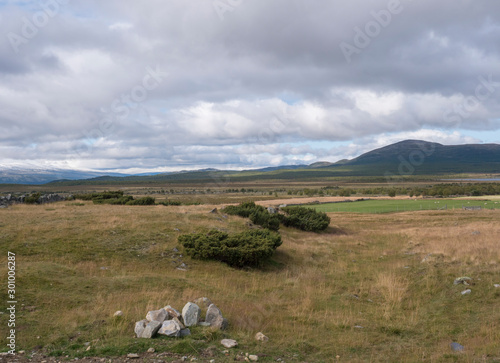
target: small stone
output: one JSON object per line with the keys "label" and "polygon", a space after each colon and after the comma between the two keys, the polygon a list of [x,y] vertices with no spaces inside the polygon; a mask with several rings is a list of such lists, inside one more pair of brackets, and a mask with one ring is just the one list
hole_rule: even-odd
{"label": "small stone", "polygon": [[146,320],[151,321],[157,321],[161,323],[169,318],[169,316],[168,312],[164,309],[162,307],[162,309],[151,311],[148,312],[146,316]]}
{"label": "small stone", "polygon": [[162,323],[158,321],[152,321],[148,323],[147,324],[140,337],[141,338],[151,339],[155,336],[161,327]]}
{"label": "small stone", "polygon": [[119,317],[123,316],[123,312],[121,311],[116,311],[113,316],[115,317]]}
{"label": "small stone", "polygon": [[148,353],[155,353],[155,348],[152,347],[148,349],[147,352]]}
{"label": "small stone", "polygon": [[212,325],[208,322],[199,322],[198,325],[204,327],[209,327]]}
{"label": "small stone", "polygon": [[127,353],[127,358],[132,359],[137,359],[141,357],[137,354],[133,353],[129,353],[128,355]]}
{"label": "small stone", "polygon": [[180,335],[178,336],[183,337],[191,335],[191,332],[189,328],[185,328],[180,331]]}
{"label": "small stone", "polygon": [[179,252],[179,249],[175,247],[174,247],[172,251],[176,253]]}
{"label": "small stone", "polygon": [[18,354],[23,355],[25,354],[25,351],[24,350],[20,350],[19,352],[18,350]]}
{"label": "small stone", "polygon": [[462,284],[467,285],[471,285],[472,283],[472,278],[465,276],[463,277],[459,277],[454,280],[454,285]]}
{"label": "small stone", "polygon": [[248,358],[250,361],[258,361],[258,356],[256,355],[249,355]]}
{"label": "small stone", "polygon": [[255,338],[257,341],[266,342],[270,339],[261,332],[258,332],[255,336]]}
{"label": "small stone", "polygon": [[186,356],[184,356],[180,359],[183,361],[187,361],[188,359],[188,357]]}
{"label": "small stone", "polygon": [[462,295],[467,295],[471,293],[471,289],[468,289],[461,292]]}
{"label": "small stone", "polygon": [[238,342],[232,339],[223,339],[222,341],[221,339],[221,344],[226,348],[232,348],[238,346]]}
{"label": "small stone", "polygon": [[211,210],[210,213],[215,214],[213,213],[217,213],[217,208],[215,208]]}
{"label": "small stone", "polygon": [[494,284],[495,289],[496,288],[500,288],[500,284]]}
{"label": "small stone", "polygon": [[462,351],[466,348],[460,344],[455,342],[452,342],[450,345],[450,346],[452,350],[453,351],[457,352],[458,351]]}
{"label": "small stone", "polygon": [[200,319],[201,310],[198,305],[190,302],[188,302],[184,307],[182,311],[182,315],[184,323],[186,327],[192,326],[197,324]]}

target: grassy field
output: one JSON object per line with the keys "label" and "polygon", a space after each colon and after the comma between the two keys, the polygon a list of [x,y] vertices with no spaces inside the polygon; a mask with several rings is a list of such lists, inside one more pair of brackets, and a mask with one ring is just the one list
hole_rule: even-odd
{"label": "grassy field", "polygon": [[500,209],[500,203],[493,198],[490,200],[481,200],[475,199],[471,200],[457,199],[396,199],[374,200],[368,200],[348,202],[332,203],[327,203],[318,205],[308,206],[315,209],[315,210],[328,213],[333,212],[368,213],[387,213],[409,211],[440,210],[448,210],[463,209],[463,207],[479,207],[483,209]]}
{"label": "grassy field", "polygon": [[[469,211],[455,210],[406,212],[395,214],[331,213],[332,223],[325,233],[317,234],[282,228],[283,243],[272,260],[259,269],[234,269],[216,262],[193,261],[174,252],[179,234],[217,228],[228,231],[241,231],[247,228],[245,219],[211,214],[212,205],[172,207],[95,205],[90,202],[63,202],[49,205],[17,205],[0,211],[0,245],[4,255],[0,279],[7,281],[7,250],[16,253],[18,310],[17,315],[17,349],[71,357],[98,356],[110,357],[135,352],[143,354],[151,346],[159,352],[170,352],[196,357],[203,362],[214,359],[218,362],[234,361],[236,353],[262,354],[259,361],[314,362],[346,361],[350,362],[491,361],[500,359],[500,289],[493,284],[500,284],[500,210]],[[140,340],[134,337],[133,328],[135,321],[143,319],[147,311],[169,304],[181,310],[185,301],[206,295],[218,305],[231,324],[226,332],[214,332],[202,328],[194,329],[192,338]],[[469,296],[460,294],[467,286],[452,284],[458,276],[471,276],[475,283]],[[236,339],[240,347],[225,355],[219,342],[224,337]],[[453,340],[465,346],[464,353],[453,353],[449,347]],[[255,341],[253,337],[260,330],[271,339],[264,344]],[[0,334],[7,334],[7,314],[0,316]],[[9,300],[5,286],[0,292],[1,302]],[[124,312],[123,319],[112,318],[116,309]],[[188,271],[176,270],[181,261],[188,265]]]}

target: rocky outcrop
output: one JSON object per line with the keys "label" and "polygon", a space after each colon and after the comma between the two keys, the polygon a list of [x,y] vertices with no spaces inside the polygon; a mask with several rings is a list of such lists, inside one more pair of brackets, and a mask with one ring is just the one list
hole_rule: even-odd
{"label": "rocky outcrop", "polygon": [[[197,326],[201,327],[209,327],[213,329],[225,329],[228,325],[228,321],[223,316],[220,310],[210,299],[203,297],[187,303],[183,308],[181,313],[170,305],[166,305],[163,309],[149,311],[144,320],[136,322],[134,332],[138,338],[152,338],[157,334],[172,337],[183,337],[191,334],[189,327]],[[206,309],[205,319],[203,319],[199,304]]]}
{"label": "rocky outcrop", "polygon": [[[21,203],[25,203],[27,197],[31,196],[28,194],[16,195],[8,194],[0,197],[0,207],[6,207],[13,204]],[[62,201],[73,198],[72,195],[66,196],[58,194],[53,193],[51,194],[44,194],[39,196],[35,203],[38,204],[52,203]]]}

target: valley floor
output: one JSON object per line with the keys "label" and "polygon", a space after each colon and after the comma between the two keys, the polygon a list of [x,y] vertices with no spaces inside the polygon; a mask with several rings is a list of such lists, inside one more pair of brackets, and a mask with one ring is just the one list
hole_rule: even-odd
{"label": "valley floor", "polygon": [[[283,243],[272,260],[259,269],[234,269],[220,263],[192,260],[183,255],[176,240],[180,234],[215,228],[230,232],[248,229],[247,219],[209,212],[216,206],[118,206],[68,202],[46,205],[16,205],[0,211],[0,246],[5,255],[10,251],[16,253],[17,349],[26,351],[26,357],[56,356],[59,361],[89,357],[116,359],[132,352],[146,357],[146,349],[153,347],[160,356],[153,359],[173,362],[183,356],[197,357],[199,362],[230,362],[241,353],[260,354],[259,361],[312,362],[333,362],[500,361],[500,287],[500,242],[500,210],[463,211],[457,210],[406,212],[379,215],[369,214],[329,213],[332,223],[325,233],[314,234],[281,227]],[[144,318],[145,312],[170,304],[179,309],[186,301],[208,295],[229,320],[230,328],[222,333],[195,328],[191,337],[183,339],[135,339],[133,331],[134,322]],[[224,338],[237,339],[239,347],[225,354],[219,342]],[[7,314],[0,314],[0,334],[7,334]],[[259,330],[271,338],[265,345],[253,339]],[[455,279],[464,276],[472,278],[472,285],[454,284]],[[449,346],[456,341],[465,347],[464,352],[453,352]],[[7,265],[0,268],[2,282],[7,280]],[[8,301],[7,290],[0,290],[0,300]],[[116,310],[123,310],[123,319],[112,318]],[[177,269],[181,263],[187,264],[187,271]]]}

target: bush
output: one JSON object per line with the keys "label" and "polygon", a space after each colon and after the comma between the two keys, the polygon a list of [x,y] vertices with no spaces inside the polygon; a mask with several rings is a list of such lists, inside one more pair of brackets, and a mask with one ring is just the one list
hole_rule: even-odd
{"label": "bush", "polygon": [[181,204],[181,202],[179,201],[172,201],[169,200],[161,202],[157,203],[160,205],[169,206],[180,206]]}
{"label": "bush", "polygon": [[241,217],[248,218],[252,214],[256,212],[267,212],[267,211],[264,207],[257,205],[253,202],[245,202],[243,203],[242,203],[237,206],[228,206],[223,209],[223,212],[232,215],[237,215]]}
{"label": "bush", "polygon": [[127,205],[155,205],[155,198],[151,197],[144,197],[137,199],[128,201],[126,204]]}
{"label": "bush", "polygon": [[24,199],[24,202],[27,204],[33,204],[38,203],[39,198],[41,197],[41,193],[37,192],[39,193],[34,193]]}
{"label": "bush", "polygon": [[244,202],[237,206],[228,206],[221,210],[225,213],[232,215],[237,215],[245,218],[249,218],[255,224],[274,231],[278,231],[280,223],[278,215],[273,215],[268,212],[267,209],[261,206],[257,205],[253,202]]}
{"label": "bush", "polygon": [[286,213],[286,215],[279,214],[280,218],[283,225],[300,229],[305,231],[318,232],[325,230],[328,226],[330,222],[330,218],[326,214],[322,212],[318,212],[312,209],[303,207],[295,206],[285,207],[280,209]]}
{"label": "bush", "polygon": [[134,200],[132,196],[123,196],[119,198],[98,198],[92,199],[93,203],[96,204],[103,204],[120,205],[124,205],[128,203],[129,202]]}
{"label": "bush", "polygon": [[207,233],[203,233],[183,235],[179,236],[179,241],[184,247],[188,255],[195,259],[212,260],[220,261],[234,267],[255,266],[260,264],[266,259],[272,256],[274,252],[282,243],[280,235],[268,230],[252,230],[233,235],[216,230],[212,230]]}
{"label": "bush", "polygon": [[255,224],[274,231],[278,231],[279,230],[280,222],[279,217],[276,215],[269,214],[267,210],[263,210],[265,211],[254,211],[249,217],[251,221]]}
{"label": "bush", "polygon": [[78,194],[74,195],[74,199],[86,200],[88,201],[98,199],[98,200],[111,199],[118,199],[122,197],[123,197],[123,191],[106,191],[104,192],[96,193],[82,194]]}
{"label": "bush", "polygon": [[124,191],[104,191],[106,192],[83,194],[78,194],[74,196],[75,199],[86,200],[92,200],[94,204],[100,204],[123,205],[155,205],[155,199],[151,197],[143,197],[135,200],[132,196],[124,196]]}

